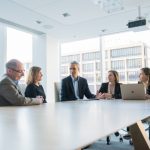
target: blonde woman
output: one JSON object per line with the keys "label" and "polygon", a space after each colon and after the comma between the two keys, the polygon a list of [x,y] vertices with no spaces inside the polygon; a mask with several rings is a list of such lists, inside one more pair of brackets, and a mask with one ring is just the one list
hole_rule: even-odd
{"label": "blonde woman", "polygon": [[108,70],[108,82],[104,83],[103,82],[99,90],[101,100],[102,99],[109,99],[113,98],[117,99],[121,99],[121,92],[120,88],[119,77],[118,72],[114,70],[110,70],[109,72]]}
{"label": "blonde woman", "polygon": [[38,97],[42,97],[43,99],[43,103],[46,103],[46,97],[43,87],[40,83],[40,82],[42,79],[43,74],[42,73],[41,68],[36,66],[34,66],[30,68],[27,80],[27,86],[25,92],[25,96],[33,98]]}

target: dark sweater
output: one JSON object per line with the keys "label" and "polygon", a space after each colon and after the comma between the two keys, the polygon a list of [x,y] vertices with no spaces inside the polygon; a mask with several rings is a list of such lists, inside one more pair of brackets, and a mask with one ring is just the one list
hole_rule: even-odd
{"label": "dark sweater", "polygon": [[43,103],[44,103],[48,102],[46,100],[46,96],[43,88],[42,85],[40,85],[38,86],[32,83],[32,84],[27,85],[25,92],[25,95],[26,97],[35,98],[38,96],[42,96],[44,99]]}

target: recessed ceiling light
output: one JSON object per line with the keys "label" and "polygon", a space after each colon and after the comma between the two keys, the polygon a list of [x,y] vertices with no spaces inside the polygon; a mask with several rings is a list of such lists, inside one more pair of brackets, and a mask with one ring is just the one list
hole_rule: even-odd
{"label": "recessed ceiling light", "polygon": [[34,21],[38,24],[41,24],[43,22],[39,20]]}
{"label": "recessed ceiling light", "polygon": [[63,13],[62,15],[63,17],[67,17],[72,16],[70,14],[66,12],[67,13]]}
{"label": "recessed ceiling light", "polygon": [[102,29],[101,32],[103,32],[103,33],[107,31],[106,29]]}

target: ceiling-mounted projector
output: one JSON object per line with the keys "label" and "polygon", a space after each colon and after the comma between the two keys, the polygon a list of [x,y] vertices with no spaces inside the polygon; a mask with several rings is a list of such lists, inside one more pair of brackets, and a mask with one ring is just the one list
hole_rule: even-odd
{"label": "ceiling-mounted projector", "polygon": [[127,25],[129,27],[127,28],[132,28],[141,26],[145,26],[146,24],[146,19],[140,19],[133,21],[129,21]]}
{"label": "ceiling-mounted projector", "polygon": [[146,25],[147,21],[146,23],[146,18],[141,16],[141,8],[142,7],[138,6],[138,17],[133,21],[129,21],[127,25],[130,30],[135,31],[139,31],[148,29],[150,28]]}

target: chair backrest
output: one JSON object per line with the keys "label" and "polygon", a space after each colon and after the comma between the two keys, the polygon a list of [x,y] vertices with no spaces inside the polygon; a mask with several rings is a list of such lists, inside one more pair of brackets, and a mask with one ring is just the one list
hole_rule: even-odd
{"label": "chair backrest", "polygon": [[18,84],[18,88],[21,92],[24,97],[25,95],[25,90],[27,85],[25,84]]}
{"label": "chair backrest", "polygon": [[60,100],[60,95],[61,87],[61,83],[59,82],[54,82],[54,92],[55,98],[55,102],[59,102]]}

